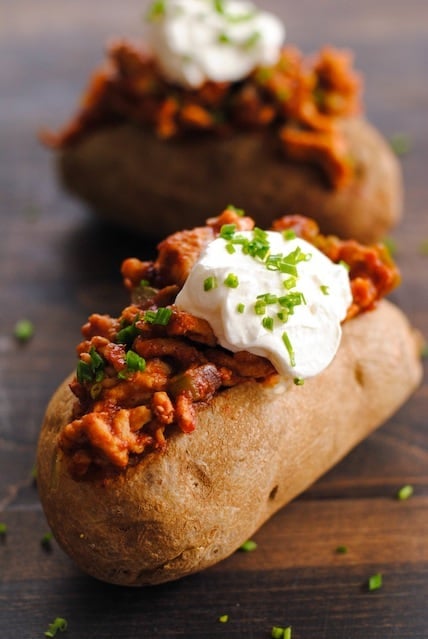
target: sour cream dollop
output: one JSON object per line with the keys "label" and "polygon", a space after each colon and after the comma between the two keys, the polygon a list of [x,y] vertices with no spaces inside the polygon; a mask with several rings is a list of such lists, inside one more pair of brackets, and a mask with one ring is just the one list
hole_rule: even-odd
{"label": "sour cream dollop", "polygon": [[327,367],[334,358],[341,340],[341,323],[352,300],[349,276],[345,266],[334,263],[310,243],[296,237],[290,239],[286,233],[255,230],[253,231],[231,232],[209,243],[194,266],[176,300],[178,307],[206,320],[211,326],[221,346],[233,352],[244,350],[269,359],[281,375],[302,379],[317,375]]}
{"label": "sour cream dollop", "polygon": [[207,81],[221,82],[241,80],[259,65],[272,65],[278,60],[281,47],[285,38],[285,29],[281,21],[271,13],[258,10],[252,3],[240,0],[165,0],[153,4],[150,23],[151,27],[150,39],[152,48],[161,70],[169,81],[190,88],[197,88]]}

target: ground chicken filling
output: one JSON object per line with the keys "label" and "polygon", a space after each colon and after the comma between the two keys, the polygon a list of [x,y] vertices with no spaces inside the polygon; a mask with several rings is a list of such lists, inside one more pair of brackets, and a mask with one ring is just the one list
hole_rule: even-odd
{"label": "ground chicken filling", "polygon": [[[61,430],[59,446],[68,457],[72,474],[77,478],[120,472],[140,461],[143,455],[166,449],[168,437],[175,433],[190,433],[195,429],[198,407],[205,404],[224,389],[253,380],[265,384],[274,384],[278,376],[272,364],[266,359],[247,352],[232,353],[220,347],[209,323],[175,307],[175,298],[204,247],[219,234],[223,224],[234,224],[237,230],[250,230],[255,226],[253,220],[238,213],[231,206],[218,217],[208,220],[207,226],[175,233],[159,244],[157,260],[149,262],[131,258],[124,261],[122,268],[124,283],[131,294],[131,303],[118,318],[93,313],[82,329],[84,339],[77,348],[79,358],[76,375],[70,386],[76,398],[72,421]],[[381,245],[365,247],[354,241],[342,241],[332,236],[322,236],[315,221],[299,216],[286,216],[276,221],[272,228],[277,231],[291,229],[300,237],[312,243],[335,262],[345,261],[349,268],[353,300],[348,312],[347,321],[361,312],[373,309],[380,298],[390,292],[399,283],[399,274],[386,248]]]}
{"label": "ground chicken filling", "polygon": [[348,52],[324,47],[315,58],[305,59],[296,48],[287,47],[283,49],[278,62],[273,66],[259,68],[240,82],[207,82],[198,89],[192,90],[173,85],[164,79],[153,57],[142,50],[121,40],[109,48],[106,64],[94,73],[83,99],[80,110],[69,124],[57,134],[44,134],[45,143],[57,148],[67,147],[83,138],[90,132],[109,125],[130,122],[153,129],[160,138],[165,139],[201,133],[225,136],[237,131],[268,129],[275,131],[279,138],[285,157],[291,160],[317,165],[331,188],[339,188],[347,184],[353,175],[353,164],[346,141],[340,128],[340,119],[360,113],[360,78],[352,68],[352,57]]}

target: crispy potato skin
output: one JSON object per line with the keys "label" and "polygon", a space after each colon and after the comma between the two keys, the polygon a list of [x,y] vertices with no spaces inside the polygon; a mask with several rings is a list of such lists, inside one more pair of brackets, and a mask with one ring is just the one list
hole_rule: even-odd
{"label": "crispy potato skin", "polygon": [[68,190],[88,202],[95,211],[108,220],[155,238],[163,237],[180,229],[202,225],[212,210],[222,210],[229,204],[248,210],[259,226],[267,228],[274,219],[286,214],[301,213],[318,220],[322,231],[372,244],[383,236],[400,220],[403,200],[401,171],[397,158],[378,131],[363,119],[349,118],[342,121],[341,126],[349,142],[350,159],[356,166],[355,179],[344,189],[333,190],[327,186],[319,169],[284,159],[277,134],[265,131],[239,134],[224,139],[200,136],[161,142],[153,133],[129,124],[120,125],[95,132],[79,143],[58,153],[57,164],[61,181]]}
{"label": "crispy potato skin", "polygon": [[345,324],[342,344],[332,365],[320,375],[301,386],[285,381],[270,389],[251,381],[221,393],[208,405],[199,410],[197,430],[190,435],[178,434],[170,439],[165,453],[152,453],[124,474],[105,483],[73,480],[67,469],[67,461],[57,447],[58,432],[69,420],[73,398],[66,381],[61,385],[48,406],[38,446],[38,487],[48,522],[59,543],[83,570],[97,578],[117,584],[136,586],[166,582],[206,568],[230,555],[274,513],[306,488],[342,458],[353,447],[389,417],[413,392],[422,377],[418,336],[400,310],[384,300],[377,308]]}

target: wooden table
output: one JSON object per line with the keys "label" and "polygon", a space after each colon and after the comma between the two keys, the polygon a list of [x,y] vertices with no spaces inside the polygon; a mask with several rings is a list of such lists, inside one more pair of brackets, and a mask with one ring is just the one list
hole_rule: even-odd
{"label": "wooden table", "polygon": [[[40,543],[47,529],[32,476],[36,443],[45,405],[55,387],[75,365],[74,345],[80,340],[80,326],[92,311],[116,314],[127,301],[118,270],[127,255],[147,256],[152,248],[139,238],[98,224],[82,204],[71,199],[56,182],[51,155],[35,139],[39,127],[60,125],[72,112],[91,68],[101,60],[104,43],[110,35],[139,35],[145,2],[29,0],[3,1],[0,8],[0,445],[0,522],[7,524],[7,536],[0,541],[0,636],[4,639],[35,639],[41,636],[56,616],[68,619],[67,638],[91,639],[152,637],[215,638],[268,638],[273,625],[293,627],[293,639],[425,639],[428,635],[428,387],[426,379],[416,394],[394,417],[302,496],[280,512],[256,534],[257,552],[237,554],[202,574],[151,589],[128,589],[104,585],[80,573],[53,541],[49,552]],[[309,53],[327,42],[355,49],[357,67],[365,74],[367,115],[388,137],[400,132],[412,142],[411,150],[402,160],[406,183],[406,212],[404,221],[394,233],[404,283],[392,298],[406,311],[414,324],[428,335],[427,251],[428,153],[428,85],[426,80],[428,5],[425,0],[362,0],[352,3],[336,0],[264,3],[286,19],[289,40]],[[24,317],[35,323],[35,337],[21,345],[13,337],[14,324]],[[408,483],[414,485],[414,497],[401,503],[394,496],[399,487]],[[383,573],[383,588],[369,593],[365,585],[370,574]],[[347,555],[335,552],[338,545],[347,545]],[[217,621],[224,614],[230,616],[227,624]]]}

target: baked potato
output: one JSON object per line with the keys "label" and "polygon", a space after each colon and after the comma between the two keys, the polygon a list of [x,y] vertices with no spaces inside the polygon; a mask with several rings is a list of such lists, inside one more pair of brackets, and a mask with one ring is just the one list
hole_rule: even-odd
{"label": "baked potato", "polygon": [[[301,218],[290,218],[292,229],[308,228],[312,241],[337,259],[348,256],[353,297],[338,350],[331,364],[317,375],[302,381],[290,375],[280,375],[266,358],[241,352],[230,353],[218,344],[208,323],[176,309],[177,292],[206,244],[211,242],[217,221],[241,224],[235,212],[228,211],[197,232],[179,233],[160,247],[160,256],[154,263],[128,259],[122,267],[126,285],[133,291],[133,302],[118,319],[93,314],[84,329],[85,339],[79,347],[78,372],[63,382],[49,403],[39,439],[37,461],[37,483],[46,518],[58,542],[82,570],[99,579],[116,584],[141,586],[174,580],[203,569],[229,556],[278,510],[304,490],[386,420],[408,399],[421,380],[420,338],[401,311],[389,301],[366,297],[376,288],[381,295],[397,283],[397,273],[379,248],[367,249],[369,257],[364,268],[365,250],[354,242],[342,242],[314,234]],[[147,370],[140,367],[137,352],[147,358]],[[290,228],[290,223],[282,221],[278,228]],[[132,369],[129,353],[135,358]]]}
{"label": "baked potato", "polygon": [[242,132],[226,138],[201,137],[162,141],[151,131],[130,123],[125,123],[96,131],[79,142],[59,151],[57,159],[60,179],[68,190],[90,204],[92,208],[109,221],[139,232],[148,237],[160,238],[180,228],[196,226],[213,210],[220,210],[229,203],[238,203],[251,213],[261,227],[268,227],[274,218],[286,212],[304,213],[318,221],[323,232],[354,238],[366,243],[378,241],[400,220],[402,207],[402,187],[401,170],[397,159],[379,132],[364,119],[355,117],[341,120],[340,125],[354,164],[355,175],[343,188],[330,188],[318,166],[285,159],[274,132]]}

